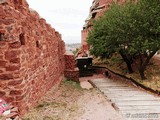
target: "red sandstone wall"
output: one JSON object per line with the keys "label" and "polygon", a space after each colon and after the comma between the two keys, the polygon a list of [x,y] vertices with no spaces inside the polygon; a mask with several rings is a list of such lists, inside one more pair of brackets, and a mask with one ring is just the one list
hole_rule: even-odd
{"label": "red sandstone wall", "polygon": [[73,54],[70,54],[66,53],[65,56],[65,68],[64,75],[67,79],[74,80],[78,82],[79,80],[79,70],[76,66],[76,63],[75,58]]}
{"label": "red sandstone wall", "polygon": [[99,6],[105,5],[108,4],[109,4],[113,1],[111,0],[100,0],[99,2]]}
{"label": "red sandstone wall", "polygon": [[87,51],[89,48],[87,41],[88,33],[89,33],[88,29],[85,29],[81,31],[81,41],[82,49],[85,51]]}
{"label": "red sandstone wall", "polygon": [[65,47],[64,43],[61,39],[61,35],[57,32],[48,24],[46,22],[43,18],[40,18],[37,12],[28,9],[28,5],[25,0],[3,0],[3,2],[0,2],[0,97],[5,99],[7,101],[20,108],[21,112],[36,104],[40,97],[44,95],[48,89],[49,89],[62,79],[63,75],[64,67],[64,57]]}

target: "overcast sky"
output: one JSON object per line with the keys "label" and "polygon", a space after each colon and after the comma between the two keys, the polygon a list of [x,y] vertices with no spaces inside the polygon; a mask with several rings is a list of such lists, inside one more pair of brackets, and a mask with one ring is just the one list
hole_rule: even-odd
{"label": "overcast sky", "polygon": [[84,24],[85,19],[88,17],[89,13],[89,9],[91,5],[93,0],[27,0],[29,4],[30,8],[31,8],[37,11],[40,15],[42,17],[46,19],[47,23],[51,24],[56,30],[62,34],[62,38],[65,42],[66,43],[80,43],[81,41],[81,31]]}

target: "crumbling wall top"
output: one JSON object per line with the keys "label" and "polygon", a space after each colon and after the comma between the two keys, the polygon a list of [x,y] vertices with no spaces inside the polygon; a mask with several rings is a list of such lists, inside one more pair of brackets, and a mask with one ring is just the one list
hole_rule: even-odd
{"label": "crumbling wall top", "polygon": [[8,5],[15,8],[15,9],[28,8],[29,8],[29,6],[27,2],[25,1],[27,0],[0,0],[0,5]]}

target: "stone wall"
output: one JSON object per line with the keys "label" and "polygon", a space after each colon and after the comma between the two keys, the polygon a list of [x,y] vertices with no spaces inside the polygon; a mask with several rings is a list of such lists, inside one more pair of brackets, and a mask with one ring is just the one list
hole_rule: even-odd
{"label": "stone wall", "polygon": [[79,82],[79,70],[77,66],[76,68],[76,63],[75,58],[73,54],[66,53],[65,56],[65,65],[64,76],[68,79],[73,80]]}
{"label": "stone wall", "polygon": [[61,35],[47,23],[44,19],[40,17],[38,13],[30,9],[26,1],[24,0],[0,0],[0,98],[5,99],[8,103],[12,103],[13,105],[18,106],[21,112],[22,113],[32,106],[36,105],[36,102],[52,87],[57,83],[61,81],[63,77],[64,66],[64,62],[65,44],[61,39]]}
{"label": "stone wall", "polygon": [[88,31],[89,33],[88,29],[85,29],[81,31],[81,41],[82,45],[81,46],[84,51],[86,51],[90,48],[89,47],[87,43],[87,39],[86,41],[88,35]]}

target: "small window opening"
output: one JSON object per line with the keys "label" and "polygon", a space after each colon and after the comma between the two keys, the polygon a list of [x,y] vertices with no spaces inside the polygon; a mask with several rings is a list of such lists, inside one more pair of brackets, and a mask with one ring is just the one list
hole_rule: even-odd
{"label": "small window opening", "polygon": [[4,33],[0,33],[0,41],[4,40]]}
{"label": "small window opening", "polygon": [[40,44],[39,46],[39,41],[36,41],[36,47],[38,47],[39,49]]}
{"label": "small window opening", "polygon": [[21,44],[21,45],[25,45],[25,40],[24,33],[21,33],[19,36],[19,37]]}

